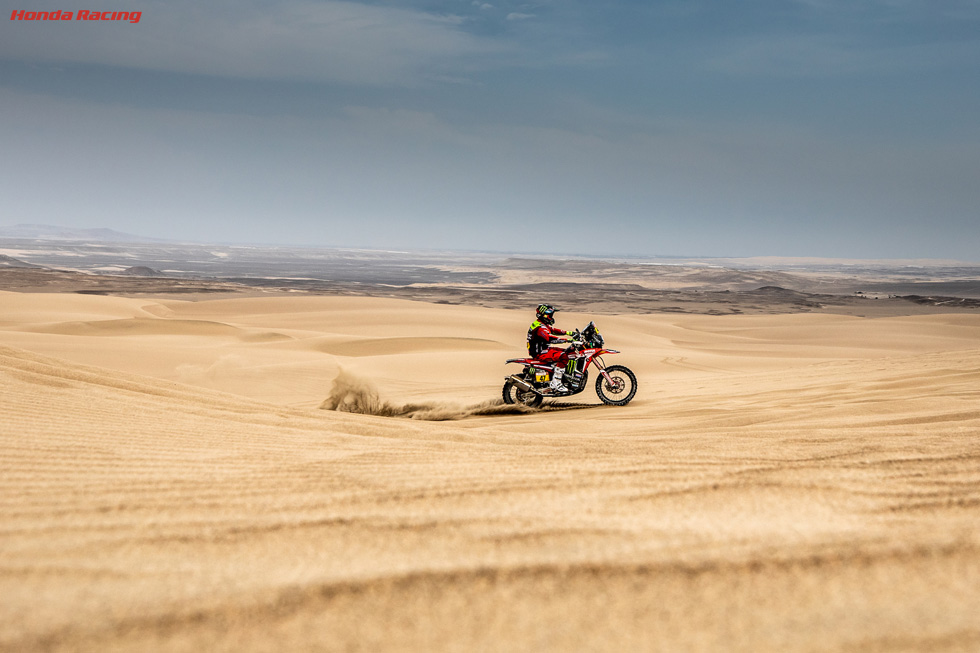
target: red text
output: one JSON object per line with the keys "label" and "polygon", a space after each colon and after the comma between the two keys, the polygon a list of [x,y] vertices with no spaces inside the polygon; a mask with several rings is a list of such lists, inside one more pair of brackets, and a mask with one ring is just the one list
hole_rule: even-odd
{"label": "red text", "polygon": [[80,10],[76,12],[59,10],[39,12],[13,9],[10,20],[35,21],[50,21],[55,20],[68,21],[75,20],[98,21],[126,21],[132,23],[139,23],[143,12],[137,11],[130,12],[108,11],[103,12],[84,10]]}

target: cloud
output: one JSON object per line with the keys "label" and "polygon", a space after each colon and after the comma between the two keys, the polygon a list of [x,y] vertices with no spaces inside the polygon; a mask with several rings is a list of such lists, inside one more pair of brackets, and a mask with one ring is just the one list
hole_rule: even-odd
{"label": "cloud", "polygon": [[506,19],[510,21],[531,19],[537,16],[534,14],[528,14],[524,13],[512,12],[507,15]]}
{"label": "cloud", "polygon": [[751,40],[731,41],[724,50],[706,61],[706,69],[738,75],[787,76],[818,76],[880,74],[906,75],[911,72],[921,72],[939,68],[955,68],[980,59],[980,42],[919,43],[906,45],[873,44],[837,35],[776,35],[766,38],[756,37]]}
{"label": "cloud", "polygon": [[[438,75],[453,76],[465,60],[482,58],[501,50],[501,45],[461,30],[458,17],[434,15],[415,10],[367,5],[337,0],[318,2],[295,0],[270,5],[254,1],[239,4],[143,1],[143,20],[138,24],[9,24],[0,43],[0,58],[30,62],[83,63],[230,77],[329,81],[368,85],[416,85]],[[106,0],[101,9],[125,9],[119,1]]]}
{"label": "cloud", "polygon": [[975,0],[949,0],[939,3],[929,0],[866,0],[862,3],[851,0],[792,0],[793,3],[817,15],[832,16],[836,19],[863,20],[871,24],[898,23],[904,22],[912,25],[921,26],[931,20],[942,19],[973,21],[980,19],[980,4]]}

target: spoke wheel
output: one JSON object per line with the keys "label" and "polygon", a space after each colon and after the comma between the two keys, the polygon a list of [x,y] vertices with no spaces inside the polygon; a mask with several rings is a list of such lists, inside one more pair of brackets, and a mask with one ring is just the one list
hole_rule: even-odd
{"label": "spoke wheel", "polygon": [[625,366],[615,365],[605,369],[611,381],[607,381],[604,375],[599,374],[596,379],[596,392],[601,401],[607,404],[621,406],[628,404],[636,394],[637,382],[635,374]]}
{"label": "spoke wheel", "polygon": [[537,407],[542,403],[543,397],[535,392],[523,390],[509,381],[504,384],[502,391],[502,398],[505,404],[519,404],[530,407]]}

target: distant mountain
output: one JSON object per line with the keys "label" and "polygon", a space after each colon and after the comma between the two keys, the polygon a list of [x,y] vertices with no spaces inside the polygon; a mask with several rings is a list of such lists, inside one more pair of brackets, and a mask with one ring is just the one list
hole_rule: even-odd
{"label": "distant mountain", "polygon": [[27,224],[19,224],[11,226],[0,226],[0,238],[42,240],[112,242],[141,243],[166,242],[170,241],[125,233],[105,228],[98,228],[84,229],[49,225]]}
{"label": "distant mountain", "polygon": [[4,255],[0,255],[0,268],[36,268],[41,267]]}
{"label": "distant mountain", "polygon": [[147,277],[158,277],[163,276],[163,273],[147,266],[132,266],[120,272],[121,275]]}

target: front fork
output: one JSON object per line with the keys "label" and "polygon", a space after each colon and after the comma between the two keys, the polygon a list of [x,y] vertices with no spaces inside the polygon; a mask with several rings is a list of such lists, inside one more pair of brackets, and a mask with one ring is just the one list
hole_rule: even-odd
{"label": "front fork", "polygon": [[614,381],[606,371],[602,360],[597,357],[594,360],[595,365],[597,366],[601,375],[606,381],[609,385],[615,385]]}

